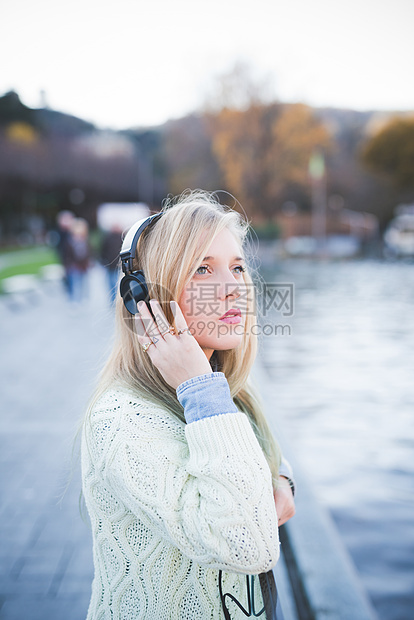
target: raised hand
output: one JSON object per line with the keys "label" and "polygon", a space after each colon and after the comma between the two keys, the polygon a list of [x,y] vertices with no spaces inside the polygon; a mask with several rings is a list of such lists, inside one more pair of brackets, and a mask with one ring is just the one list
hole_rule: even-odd
{"label": "raised hand", "polygon": [[208,359],[196,340],[191,334],[182,312],[177,302],[171,300],[170,304],[174,317],[175,329],[170,326],[158,301],[150,300],[150,305],[155,321],[144,301],[138,304],[139,315],[136,315],[135,324],[138,340],[141,345],[146,347],[146,352],[167,383],[176,389],[181,383],[193,377],[213,372]]}

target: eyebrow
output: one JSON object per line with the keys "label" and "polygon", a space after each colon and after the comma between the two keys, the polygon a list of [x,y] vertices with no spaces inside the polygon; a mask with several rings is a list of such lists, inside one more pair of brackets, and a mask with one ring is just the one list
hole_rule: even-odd
{"label": "eyebrow", "polygon": [[[242,261],[246,260],[244,258],[239,256],[236,256],[232,258],[231,257],[230,261]],[[212,256],[207,256],[202,259],[204,261],[212,260],[214,260],[216,259]]]}

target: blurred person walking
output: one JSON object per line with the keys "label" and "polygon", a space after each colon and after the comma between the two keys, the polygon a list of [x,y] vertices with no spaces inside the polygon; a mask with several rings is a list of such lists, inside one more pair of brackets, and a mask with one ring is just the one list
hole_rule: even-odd
{"label": "blurred person walking", "polygon": [[91,251],[89,241],[89,230],[87,222],[82,218],[75,218],[72,222],[70,228],[70,232],[67,240],[65,252],[65,258],[67,265],[68,291],[71,300],[76,303],[82,302],[86,297],[86,281],[91,259]]}
{"label": "blurred person walking", "polygon": [[111,304],[115,303],[118,282],[120,271],[119,253],[122,245],[122,230],[119,224],[113,224],[110,231],[105,232],[102,242],[100,256],[101,262],[106,271],[107,280]]}
{"label": "blurred person walking", "polygon": [[65,210],[58,213],[56,222],[57,224],[57,230],[58,236],[56,246],[56,250],[58,254],[64,270],[64,285],[69,295],[70,293],[70,289],[68,273],[68,246],[71,234],[71,227],[75,219],[74,215],[71,211]]}

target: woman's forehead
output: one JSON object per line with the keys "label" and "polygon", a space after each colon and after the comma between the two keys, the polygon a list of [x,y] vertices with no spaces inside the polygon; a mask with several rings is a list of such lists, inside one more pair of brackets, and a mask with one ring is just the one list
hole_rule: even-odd
{"label": "woman's forehead", "polygon": [[226,228],[219,232],[212,241],[208,247],[205,254],[206,257],[214,258],[223,258],[227,257],[236,258],[236,257],[243,258],[243,253],[240,244],[236,237],[230,230]]}

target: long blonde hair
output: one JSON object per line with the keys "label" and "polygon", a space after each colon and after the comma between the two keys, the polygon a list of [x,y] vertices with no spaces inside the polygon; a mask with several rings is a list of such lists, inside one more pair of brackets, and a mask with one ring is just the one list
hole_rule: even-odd
{"label": "long blonde hair", "polygon": [[[175,325],[169,302],[173,300],[178,300],[215,236],[224,228],[228,228],[239,242],[241,250],[250,226],[236,211],[219,203],[214,194],[198,190],[186,192],[177,198],[168,200],[163,207],[163,216],[144,230],[139,239],[133,267],[144,271],[150,297],[158,299],[169,323]],[[118,296],[116,304],[116,338],[112,352],[102,372],[99,383],[90,407],[89,412],[99,396],[114,384],[123,384],[133,391],[166,408],[180,420],[185,421],[183,409],[177,398],[175,389],[168,385],[138,342],[134,327],[134,319],[125,308],[122,298]],[[215,351],[213,355],[217,370],[224,373],[229,384],[231,395],[238,409],[247,414],[272,472],[274,486],[277,487],[280,451],[272,435],[257,396],[249,381],[249,375],[257,353],[257,337],[252,329],[256,319],[253,282],[247,268],[242,275],[252,295],[248,294],[245,331],[241,345],[232,350]]]}

